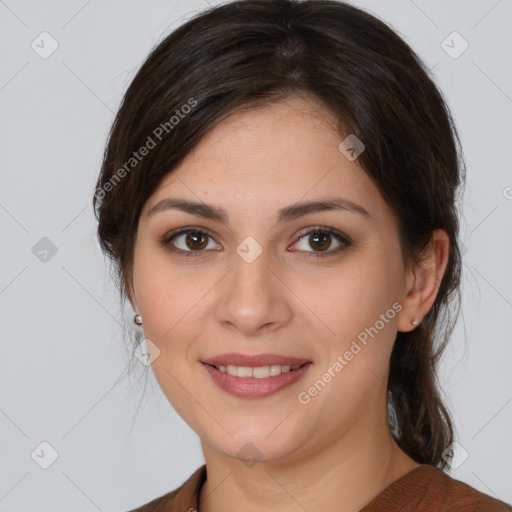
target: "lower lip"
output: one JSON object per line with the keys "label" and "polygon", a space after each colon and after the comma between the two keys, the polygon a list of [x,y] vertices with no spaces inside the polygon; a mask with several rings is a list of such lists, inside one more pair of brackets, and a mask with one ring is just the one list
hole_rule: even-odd
{"label": "lower lip", "polygon": [[250,398],[261,398],[272,395],[285,388],[293,384],[302,378],[308,370],[312,363],[306,363],[296,370],[282,373],[279,375],[266,378],[248,378],[238,377],[230,375],[226,372],[222,372],[214,367],[205,363],[202,363],[205,368],[208,372],[216,385],[221,389],[230,394],[237,397]]}

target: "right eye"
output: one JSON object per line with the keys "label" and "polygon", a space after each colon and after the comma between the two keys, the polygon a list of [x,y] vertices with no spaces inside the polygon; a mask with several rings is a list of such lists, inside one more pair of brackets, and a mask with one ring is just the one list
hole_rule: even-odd
{"label": "right eye", "polygon": [[[165,235],[160,241],[161,245],[168,249],[170,252],[189,257],[197,257],[203,256],[204,249],[208,249],[208,238],[212,238],[208,232],[197,228],[181,228]],[[210,250],[221,250],[218,248],[210,247]],[[175,247],[180,244],[182,247]]]}

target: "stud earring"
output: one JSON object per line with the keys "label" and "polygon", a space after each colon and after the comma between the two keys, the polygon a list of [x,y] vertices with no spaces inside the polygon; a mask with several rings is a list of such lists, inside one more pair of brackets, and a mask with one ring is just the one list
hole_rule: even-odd
{"label": "stud earring", "polygon": [[416,317],[410,322],[414,325],[418,325],[418,319]]}
{"label": "stud earring", "polygon": [[136,314],[134,317],[134,323],[139,326],[142,325],[142,318],[140,314]]}

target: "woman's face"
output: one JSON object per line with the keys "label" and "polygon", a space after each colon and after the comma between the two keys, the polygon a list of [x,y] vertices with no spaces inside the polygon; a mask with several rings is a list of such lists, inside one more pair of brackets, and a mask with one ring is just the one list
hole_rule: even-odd
{"label": "woman's face", "polygon": [[[343,436],[362,436],[386,421],[386,385],[390,355],[396,335],[401,304],[409,281],[403,266],[396,219],[376,187],[350,155],[337,148],[343,140],[333,128],[334,119],[315,102],[294,98],[263,109],[235,114],[218,125],[172,173],[168,174],[142,209],[136,240],[133,273],[134,307],[142,315],[144,334],[153,357],[158,354],[152,365],[157,380],[170,403],[210,449],[240,459],[250,456],[266,461],[297,458],[334,443]],[[283,369],[270,361],[280,355],[282,367],[290,357],[310,362],[297,370],[265,377],[265,370],[257,370],[263,378],[230,376],[203,362],[224,354],[260,355],[273,354],[268,361],[237,365],[246,367],[273,366],[274,374]],[[289,208],[303,203],[328,200],[357,204],[353,209]],[[201,203],[202,207],[185,211],[160,202],[168,199]],[[209,213],[225,211],[225,223]],[[184,227],[200,233],[171,234]],[[229,388],[219,386],[220,379],[226,381]],[[288,385],[276,390],[276,383]],[[159,241],[167,238],[167,247]]]}

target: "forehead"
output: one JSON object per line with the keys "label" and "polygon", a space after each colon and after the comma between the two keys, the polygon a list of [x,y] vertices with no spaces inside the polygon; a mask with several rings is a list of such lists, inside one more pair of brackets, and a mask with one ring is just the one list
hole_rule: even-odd
{"label": "forehead", "polygon": [[234,213],[251,211],[253,215],[270,210],[274,212],[293,202],[335,195],[347,198],[362,205],[373,216],[380,217],[386,207],[378,190],[356,160],[351,162],[338,148],[345,136],[337,131],[337,119],[319,102],[298,98],[290,98],[284,101],[260,108],[237,112],[222,121],[206,135],[177,167],[165,177],[146,204],[146,212],[159,201],[170,196],[217,204]]}

